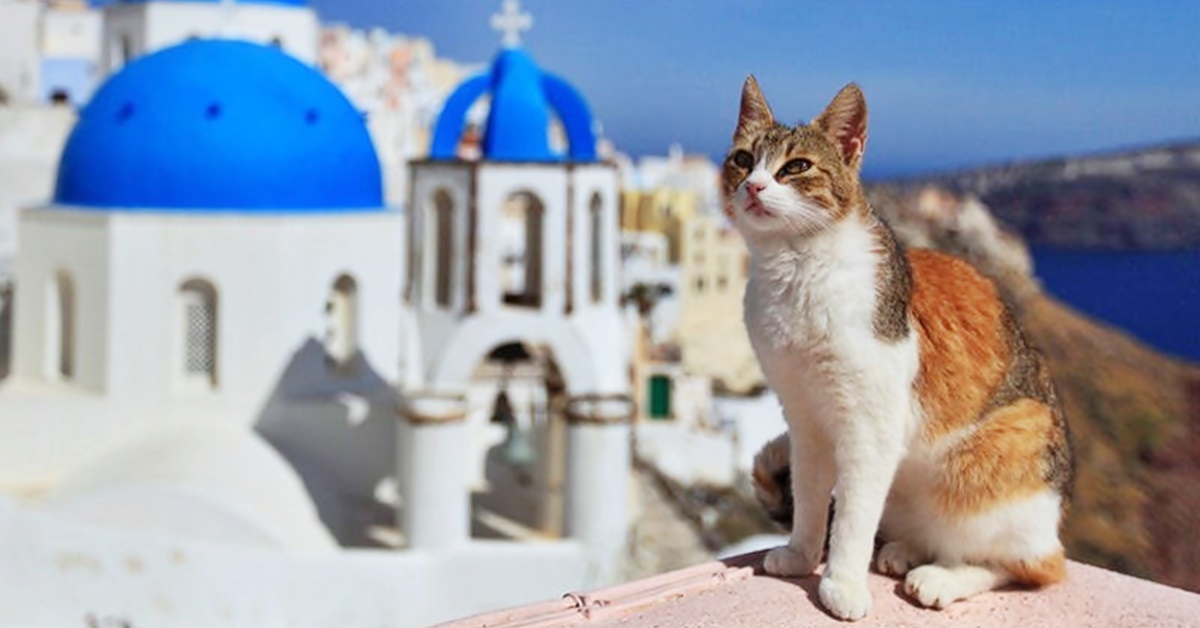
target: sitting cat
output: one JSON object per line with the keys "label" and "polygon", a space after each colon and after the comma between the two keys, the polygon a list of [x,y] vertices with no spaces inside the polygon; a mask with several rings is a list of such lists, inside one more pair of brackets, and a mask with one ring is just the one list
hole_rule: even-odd
{"label": "sitting cat", "polygon": [[[1059,533],[1073,476],[1069,431],[1047,369],[1026,340],[995,286],[962,260],[932,251],[906,251],[866,200],[859,174],[867,137],[867,109],[861,90],[848,84],[811,124],[790,127],[777,122],[752,76],[743,88],[739,118],[722,174],[726,210],[751,251],[744,305],[747,330],[768,382],[781,401],[791,436],[774,440],[760,456],[755,479],[761,499],[779,517],[789,508],[793,526],[788,544],[767,553],[763,568],[772,575],[797,576],[813,573],[822,558],[828,528],[827,563],[818,588],[821,603],[836,617],[855,620],[868,614],[872,600],[866,583],[877,534],[886,541],[875,560],[879,571],[905,577],[904,590],[924,606],[938,607],[1010,583],[1040,587],[1065,578],[1065,559]],[[830,524],[830,499],[837,495]]]}

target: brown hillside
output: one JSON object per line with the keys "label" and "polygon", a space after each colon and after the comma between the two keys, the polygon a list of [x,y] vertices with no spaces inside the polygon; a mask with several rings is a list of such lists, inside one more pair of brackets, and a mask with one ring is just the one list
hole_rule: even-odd
{"label": "brown hillside", "polygon": [[1183,452],[1194,407],[1189,407],[1188,386],[1200,381],[1198,370],[1158,354],[1123,333],[1090,320],[1051,298],[1039,296],[1028,299],[1018,311],[1029,336],[1048,358],[1073,430],[1078,468],[1074,504],[1065,533],[1072,558],[1200,591],[1200,560],[1179,561],[1171,559],[1198,553],[1200,546],[1186,514],[1200,512],[1200,468]]}

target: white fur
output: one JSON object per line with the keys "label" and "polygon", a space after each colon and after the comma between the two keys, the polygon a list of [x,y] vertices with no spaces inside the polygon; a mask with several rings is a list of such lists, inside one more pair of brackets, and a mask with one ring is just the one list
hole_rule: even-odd
{"label": "white fur", "polygon": [[[919,353],[915,331],[899,341],[882,340],[875,334],[876,277],[881,261],[869,220],[853,213],[837,221],[789,187],[775,182],[761,162],[746,180],[766,185],[757,195],[767,212],[746,212],[751,200],[744,181],[731,197],[736,222],[747,242],[751,261],[744,306],[747,330],[770,386],[780,398],[790,431],[794,524],[788,545],[767,554],[764,569],[776,575],[808,575],[817,567],[823,546],[829,499],[836,486],[838,503],[832,526],[828,562],[818,592],[824,606],[841,619],[858,619],[869,611],[871,600],[866,581],[876,533],[883,518],[886,538],[907,540],[881,555],[881,568],[890,573],[910,573],[909,591],[924,604],[938,607],[1006,581],[1005,573],[986,567],[969,567],[965,562],[1043,557],[1057,551],[1058,495],[1048,492],[958,522],[940,519],[931,491],[943,449],[924,448],[918,436],[923,414],[914,392]],[[929,559],[939,565],[917,567]]]}
{"label": "white fur", "polygon": [[[830,492],[836,484],[839,502],[832,530],[829,560],[819,592],[823,604],[840,619],[858,619],[868,612],[871,602],[866,580],[876,532],[894,473],[917,426],[911,390],[917,371],[917,347],[914,334],[896,343],[879,339],[872,322],[876,306],[876,274],[881,261],[868,223],[852,216],[833,223],[826,213],[800,198],[795,192],[771,179],[758,195],[772,215],[755,217],[744,212],[748,197],[744,182],[732,199],[751,253],[750,276],[745,298],[746,327],[769,383],[780,398],[792,438],[794,525],[789,545],[767,555],[765,569],[786,576],[810,573],[817,564],[823,543]],[[763,168],[758,168],[748,179],[762,182]]]}

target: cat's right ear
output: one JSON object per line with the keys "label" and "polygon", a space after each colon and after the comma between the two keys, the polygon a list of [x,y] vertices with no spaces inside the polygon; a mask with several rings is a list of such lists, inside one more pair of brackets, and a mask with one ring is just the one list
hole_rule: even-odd
{"label": "cat's right ear", "polygon": [[749,75],[743,85],[738,123],[734,134],[735,138],[770,125],[774,122],[773,115],[753,75]]}

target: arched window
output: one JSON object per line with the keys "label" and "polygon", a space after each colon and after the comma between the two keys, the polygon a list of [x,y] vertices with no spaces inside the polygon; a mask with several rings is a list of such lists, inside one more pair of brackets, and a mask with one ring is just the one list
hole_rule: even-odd
{"label": "arched window", "polygon": [[453,267],[455,258],[454,213],[453,201],[449,192],[443,189],[438,189],[434,196],[434,207],[436,230],[436,262],[435,295],[436,302],[439,306],[448,307],[452,306],[454,276]]}
{"label": "arched window", "polygon": [[218,333],[217,289],[209,282],[201,279],[192,279],[183,283],[179,290],[181,355],[180,370],[181,378],[186,384],[213,387],[217,385]]}
{"label": "arched window", "polygon": [[590,256],[591,272],[590,281],[591,297],[593,302],[600,302],[603,297],[603,260],[604,228],[602,199],[598,193],[594,193],[591,198],[589,209],[590,215]]}
{"label": "arched window", "polygon": [[75,376],[75,318],[75,285],[71,276],[66,270],[60,270],[56,274],[47,293],[47,372],[53,379],[70,380]]}
{"label": "arched window", "polygon": [[358,351],[358,289],[355,279],[343,273],[334,281],[326,306],[326,327],[325,346],[331,368],[344,373],[353,368]]}
{"label": "arched window", "polygon": [[542,302],[543,264],[543,222],[544,206],[539,198],[529,192],[519,192],[509,197],[502,208],[500,233],[502,256],[501,281],[504,302],[511,305],[539,308]]}

